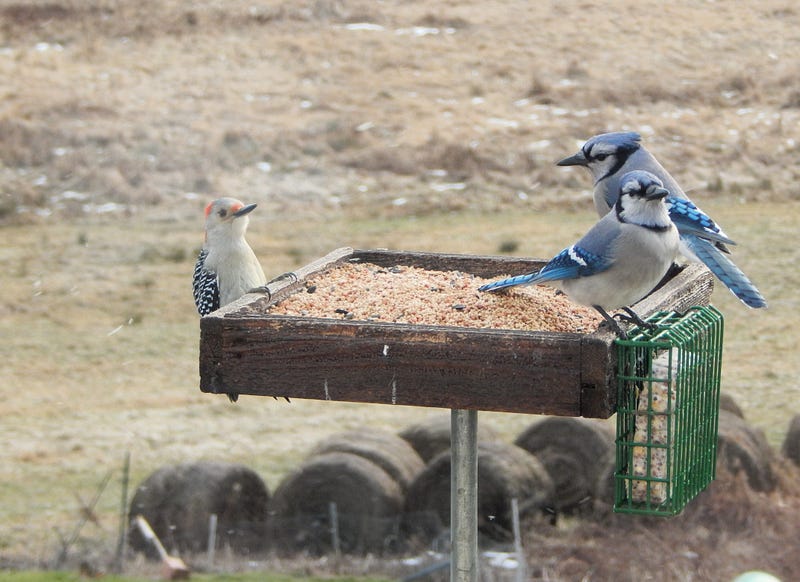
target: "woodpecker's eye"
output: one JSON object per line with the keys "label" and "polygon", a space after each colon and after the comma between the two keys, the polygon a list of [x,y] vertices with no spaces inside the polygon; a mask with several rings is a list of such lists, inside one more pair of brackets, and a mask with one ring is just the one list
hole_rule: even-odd
{"label": "woodpecker's eye", "polygon": [[227,214],[227,210],[223,208],[218,211],[219,216],[224,218]]}

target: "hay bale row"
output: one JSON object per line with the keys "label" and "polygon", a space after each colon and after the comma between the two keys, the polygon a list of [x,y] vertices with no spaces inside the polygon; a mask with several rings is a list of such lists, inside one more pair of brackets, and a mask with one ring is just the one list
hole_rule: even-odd
{"label": "hay bale row", "polygon": [[[281,481],[271,498],[262,480],[248,468],[228,463],[201,462],[162,467],[138,486],[130,506],[131,517],[142,513],[169,550],[197,553],[206,549],[210,514],[218,515],[217,547],[228,547],[238,553],[256,552],[271,546],[287,552],[320,555],[332,550],[331,503],[336,505],[339,544],[343,553],[380,552],[395,548],[398,539],[417,539],[427,542],[446,532],[450,518],[450,415],[438,415],[411,426],[397,435],[378,430],[349,431],[331,436],[313,448],[308,458]],[[478,460],[479,533],[490,540],[507,541],[511,531],[511,499],[518,499],[522,516],[540,515],[543,508],[572,512],[606,503],[613,503],[614,435],[608,424],[584,419],[551,417],[533,423],[510,444],[486,437],[492,431],[479,431]],[[771,491],[776,485],[772,452],[762,432],[747,425],[736,409],[728,406],[720,412],[718,461],[731,473],[744,472],[752,490]],[[797,463],[800,458],[800,415],[793,422],[783,452]],[[151,551],[137,530],[131,530],[130,543],[135,550]]]}
{"label": "hay bale row", "polygon": [[[266,486],[259,476],[247,467],[227,463],[202,461],[161,467],[140,484],[134,493],[129,510],[131,518],[140,515],[145,517],[166,548],[180,552],[198,552],[207,549],[210,515],[217,514],[217,548],[229,547],[238,553],[257,552],[265,548],[264,524],[266,519],[269,496]],[[130,547],[156,558],[154,550],[137,529],[132,527],[129,538]]]}

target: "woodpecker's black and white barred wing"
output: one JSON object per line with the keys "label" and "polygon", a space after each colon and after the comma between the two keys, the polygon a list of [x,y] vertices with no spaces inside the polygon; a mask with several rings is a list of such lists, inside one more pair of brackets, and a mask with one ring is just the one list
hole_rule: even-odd
{"label": "woodpecker's black and white barred wing", "polygon": [[208,252],[204,249],[200,251],[195,267],[193,278],[193,293],[196,306],[199,314],[204,316],[216,310],[220,307],[220,303],[219,284],[216,273],[206,270],[205,266],[205,262]]}

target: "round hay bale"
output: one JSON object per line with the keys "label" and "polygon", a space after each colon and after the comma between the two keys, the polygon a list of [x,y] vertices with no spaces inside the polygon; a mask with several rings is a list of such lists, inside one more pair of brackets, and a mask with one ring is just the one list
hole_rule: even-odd
{"label": "round hay bale", "polygon": [[720,395],[720,410],[726,410],[732,413],[741,418],[744,418],[744,414],[741,408],[732,396],[725,392],[721,392]]}
{"label": "round hay bale", "polygon": [[[435,456],[450,449],[451,437],[451,414],[435,414],[419,422],[412,424],[398,433],[400,437],[407,441],[416,451],[425,463],[430,462]],[[484,424],[478,424],[478,441],[491,441],[498,440],[495,432]]]}
{"label": "round hay bale", "polygon": [[569,512],[577,510],[583,507],[589,508],[602,472],[606,470],[607,465],[605,461],[614,450],[614,431],[609,425],[589,419],[564,417],[549,417],[531,425],[517,437],[514,443],[537,457],[547,470],[553,480],[556,492],[555,507],[558,511]]}
{"label": "round hay bale", "polygon": [[[217,514],[217,548],[229,547],[235,552],[244,554],[263,550],[265,545],[265,526],[269,496],[267,488],[261,478],[249,468],[240,465],[218,462],[198,462],[164,466],[153,473],[137,487],[130,505],[130,516],[143,515],[168,551],[198,552],[207,550],[210,515]],[[134,526],[130,531],[129,542],[133,550],[142,551],[149,557],[157,557],[151,545]]]}
{"label": "round hay bale", "polygon": [[787,433],[782,446],[782,453],[796,465],[800,467],[800,415],[796,415],[791,419]]}
{"label": "round hay bale", "polygon": [[616,469],[616,451],[612,448],[598,463],[599,468],[595,485],[591,506],[594,512],[598,515],[603,516],[612,512],[615,499],[615,495],[616,479],[615,475]]}
{"label": "round hay bale", "polygon": [[318,444],[311,452],[311,457],[332,452],[343,452],[360,456],[376,464],[397,481],[403,493],[407,490],[410,483],[424,467],[424,462],[408,442],[397,435],[386,431],[371,429],[364,429],[344,432],[333,435]]}
{"label": "round hay bale", "polygon": [[299,551],[319,556],[333,549],[330,504],[335,504],[338,521],[338,529],[341,551],[347,553],[379,552],[389,547],[394,541],[403,501],[403,495],[399,484],[378,465],[361,456],[344,452],[331,452],[313,456],[284,478],[274,493],[270,503],[270,536],[281,550],[294,553]]}
{"label": "round hay bale", "polygon": [[[478,443],[478,528],[480,534],[492,540],[508,541],[512,534],[512,522],[511,507],[512,499],[517,499],[521,515],[535,515],[540,509],[551,506],[553,495],[553,482],[545,469],[536,458],[515,445],[496,441]],[[437,526],[446,527],[450,523],[451,455],[449,450],[438,454],[419,475],[411,485],[406,497],[404,525],[410,536],[417,536],[429,541],[441,533]]]}
{"label": "round hay bale", "polygon": [[775,487],[777,482],[773,469],[774,453],[768,443],[763,431],[747,424],[745,420],[734,413],[726,410],[721,410],[719,416],[719,427],[717,461],[718,466],[723,466],[734,475],[741,471],[745,472],[749,486],[756,491],[771,492]]}

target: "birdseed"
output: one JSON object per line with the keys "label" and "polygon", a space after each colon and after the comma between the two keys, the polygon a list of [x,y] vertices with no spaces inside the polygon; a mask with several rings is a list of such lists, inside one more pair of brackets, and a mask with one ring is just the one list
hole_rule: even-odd
{"label": "birdseed", "polygon": [[503,275],[487,279],[459,271],[438,271],[409,266],[384,267],[368,263],[342,263],[307,280],[305,288],[269,308],[269,314],[306,317],[419,325],[450,326],[473,328],[584,333],[595,331],[602,319],[593,309],[574,303],[551,287],[535,285],[515,288],[499,293],[479,292],[478,287]]}

